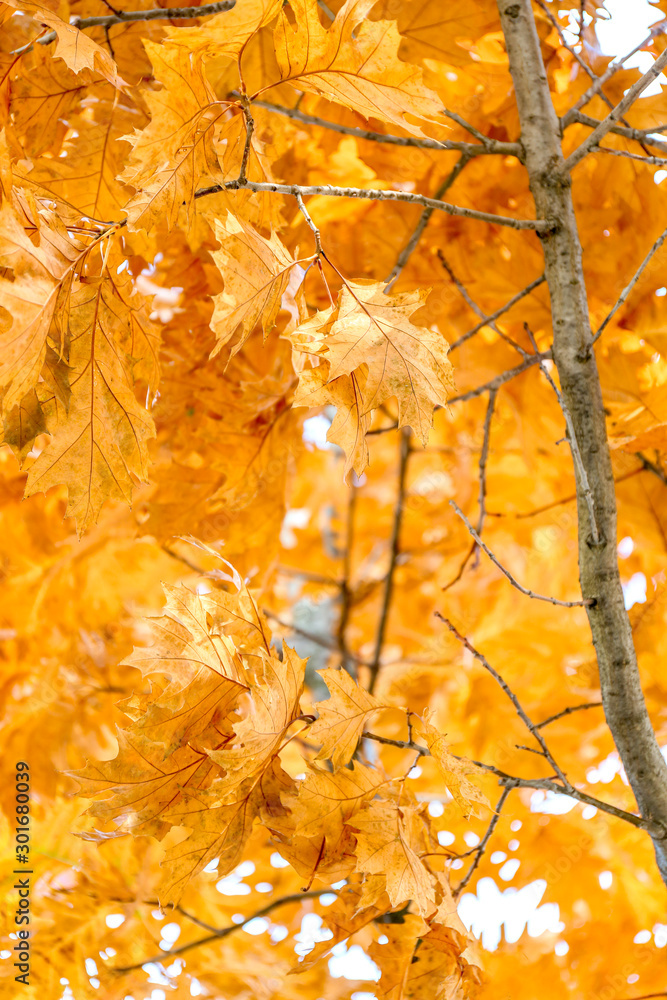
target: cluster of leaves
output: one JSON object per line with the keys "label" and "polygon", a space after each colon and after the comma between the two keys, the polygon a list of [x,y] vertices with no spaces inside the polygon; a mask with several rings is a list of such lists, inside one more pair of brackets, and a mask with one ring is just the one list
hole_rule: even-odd
{"label": "cluster of leaves", "polygon": [[[647,837],[619,771],[598,799],[596,786],[615,764],[613,741],[600,713],[597,671],[584,610],[529,600],[526,590],[572,602],[577,567],[575,481],[559,400],[549,384],[552,323],[537,221],[522,158],[517,114],[496,4],[488,0],[443,4],[437,0],[243,0],[169,14],[142,0],[130,15],[97,0],[12,0],[0,6],[0,384],[5,447],[0,451],[0,638],[3,759],[31,763],[34,958],[27,996],[60,998],[65,978],[75,997],[144,995],[148,975],[178,995],[280,998],[346,998],[367,985],[331,975],[326,957],[351,937],[379,968],[374,994],[389,998],[535,997],[535,990],[618,997],[665,989],[657,948],[664,902]],[[660,739],[667,735],[664,704],[667,400],[665,261],[662,243],[637,273],[660,230],[666,194],[657,176],[667,104],[662,92],[639,101],[572,174],[593,327],[606,323],[597,353],[615,467],[625,578],[648,579],[647,602],[632,611],[647,704]],[[609,63],[595,40],[595,5],[565,1],[534,7],[552,99],[563,122],[565,154],[575,149],[641,74],[623,66],[588,93]],[[511,886],[546,885],[546,902],[557,903],[569,954],[554,953],[555,933],[510,940],[483,958],[455,912],[462,893],[499,871],[486,843],[521,860]],[[3,939],[14,932],[13,796],[3,781]],[[448,504],[453,499],[525,589],[520,597]],[[539,795],[569,794],[568,815],[539,814]],[[256,879],[235,897],[221,891],[252,861]],[[175,948],[159,933],[166,907],[184,936]],[[1,953],[0,991],[15,997],[14,969]],[[313,950],[300,947],[310,918],[326,928]],[[265,924],[261,936],[242,932],[254,916]],[[656,55],[665,45],[658,33],[645,46]],[[600,889],[600,871],[613,872],[612,888]]]}

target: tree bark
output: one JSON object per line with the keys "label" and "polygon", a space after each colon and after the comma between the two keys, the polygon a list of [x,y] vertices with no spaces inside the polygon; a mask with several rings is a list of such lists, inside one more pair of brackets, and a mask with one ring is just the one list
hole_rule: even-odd
{"label": "tree bark", "polygon": [[582,596],[596,601],[587,611],[598,663],[602,698],[606,718],[642,816],[658,828],[652,836],[658,868],[667,885],[667,767],[651,725],[641,686],[631,629],[623,598],[616,549],[616,500],[600,382],[593,348],[582,263],[582,253],[573,206],[569,172],[564,168],[560,124],[553,106],[530,0],[497,0],[514,86],[521,127],[521,144],[538,217],[553,221],[553,229],[541,238],[550,293],[553,324],[553,356],[559,376],[563,400],[569,414],[581,462],[575,461],[578,506],[579,570]]}

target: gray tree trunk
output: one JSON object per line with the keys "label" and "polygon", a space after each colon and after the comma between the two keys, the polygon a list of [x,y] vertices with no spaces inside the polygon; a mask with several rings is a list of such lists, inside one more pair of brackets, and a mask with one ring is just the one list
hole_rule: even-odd
{"label": "gray tree trunk", "polygon": [[653,732],[642,691],[629,620],[624,604],[616,550],[616,499],[599,376],[593,349],[582,263],[582,255],[573,205],[569,172],[564,167],[560,126],[552,103],[530,0],[497,0],[521,124],[521,142],[538,218],[553,220],[553,231],[541,237],[550,294],[553,324],[553,355],[561,385],[562,396],[576,439],[572,453],[578,450],[581,460],[574,463],[577,480],[580,583],[583,597],[596,599],[587,612],[598,662],[601,690],[606,718],[643,818],[654,824],[653,840],[659,872],[667,885],[667,766]]}

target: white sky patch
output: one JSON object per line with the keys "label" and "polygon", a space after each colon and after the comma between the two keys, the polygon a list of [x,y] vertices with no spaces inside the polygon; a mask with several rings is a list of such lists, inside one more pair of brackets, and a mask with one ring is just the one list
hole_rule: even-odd
{"label": "white sky patch", "polygon": [[280,542],[283,548],[288,549],[295,548],[298,543],[297,537],[293,529],[302,529],[306,527],[310,519],[311,511],[307,508],[292,508],[286,511],[283,521],[280,533]]}
{"label": "white sky patch", "polygon": [[604,891],[610,888],[613,882],[613,875],[611,871],[606,870],[599,873],[598,879],[600,886]]}
{"label": "white sky patch", "polygon": [[626,536],[618,542],[617,550],[618,554],[621,559],[626,559],[631,555],[634,549],[634,541],[630,536]]}
{"label": "white sky patch", "polygon": [[536,790],[532,795],[531,800],[531,812],[542,813],[554,815],[561,815],[570,812],[577,804],[577,800],[569,796],[557,794],[551,791]]}
{"label": "white sky patch", "polygon": [[294,949],[297,954],[301,956],[307,955],[315,946],[315,944],[331,939],[334,933],[328,928],[324,928],[321,915],[311,913],[307,913],[302,919],[300,931],[295,936],[296,945]]}
{"label": "white sky patch", "polygon": [[559,920],[559,908],[557,903],[547,903],[539,905],[547,885],[545,880],[536,880],[518,890],[510,887],[502,891],[491,877],[481,878],[477,886],[477,894],[465,893],[459,902],[458,913],[465,926],[477,938],[481,938],[482,946],[489,951],[496,950],[503,934],[507,943],[516,943],[526,929],[530,937],[538,937],[546,932],[561,933],[565,925]]}
{"label": "white sky patch", "polygon": [[269,930],[270,924],[265,918],[257,917],[248,922],[243,928],[243,931],[253,936],[257,936],[262,934]]}
{"label": "white sky patch", "polygon": [[382,972],[373,961],[363,950],[360,945],[352,945],[348,950],[346,942],[341,942],[334,947],[332,956],[328,963],[330,975],[334,978],[344,978],[352,980],[365,980],[377,982],[380,978]]}
{"label": "white sky patch", "polygon": [[586,774],[586,780],[592,784],[601,782],[606,784],[609,783],[619,774],[626,782],[624,770],[617,752],[613,751],[595,767],[588,770]]}
{"label": "white sky patch", "polygon": [[329,450],[333,447],[327,440],[326,435],[331,425],[331,421],[325,414],[321,414],[308,418],[304,421],[302,437],[305,442],[314,444],[319,450]]}
{"label": "white sky patch", "polygon": [[622,584],[625,608],[628,610],[638,603],[645,603],[647,598],[647,582],[646,577],[643,573],[639,572],[632,575],[627,583]]}
{"label": "white sky patch", "polygon": [[234,871],[216,883],[216,890],[225,896],[249,895],[252,888],[241,880],[253,874],[255,870],[255,864],[250,860],[241,862]]}
{"label": "white sky patch", "polygon": [[[607,19],[597,21],[596,33],[604,53],[613,56],[621,56],[630,51],[647,37],[651,26],[662,17],[661,12],[644,0],[606,0],[605,7],[611,16]],[[650,68],[654,60],[649,53],[639,52],[623,65],[627,68],[637,67],[643,74]],[[643,97],[661,93],[661,85],[667,84],[666,78],[662,75],[644,91]]]}
{"label": "white sky patch", "polygon": [[517,858],[508,860],[505,864],[503,864],[498,873],[499,877],[504,881],[511,881],[516,874],[520,866],[520,862]]}

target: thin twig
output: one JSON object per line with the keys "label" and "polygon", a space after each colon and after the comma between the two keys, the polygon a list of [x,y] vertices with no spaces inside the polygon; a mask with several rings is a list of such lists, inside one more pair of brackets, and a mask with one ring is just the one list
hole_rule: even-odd
{"label": "thin twig", "polygon": [[[325,649],[335,652],[338,650],[338,645],[326,640],[319,636],[284,620],[267,608],[263,608],[262,612],[278,625],[304,638]],[[367,660],[348,652],[348,657],[356,663],[360,665],[368,666],[372,665]]]}
{"label": "thin twig", "polygon": [[[638,142],[642,147],[651,146],[663,152],[667,152],[667,143],[661,141],[652,137],[652,133],[647,135],[646,130],[639,129],[620,125],[616,125],[608,131],[613,134],[618,135],[629,140]],[[592,129],[596,128],[600,124],[600,120],[584,114],[580,112],[574,112],[571,124],[581,124]],[[606,150],[608,147],[600,147]]]}
{"label": "thin twig", "polygon": [[[565,786],[549,778],[539,778],[531,779],[510,775],[491,764],[471,759],[472,764],[496,776],[501,784],[507,783],[507,786],[550,791],[556,794],[569,796],[584,804],[593,806],[603,812],[629,823],[634,827],[652,833],[665,833],[662,828],[651,821],[587,794],[569,783]],[[364,737],[385,745],[416,752],[423,756],[431,756],[430,752],[427,748],[415,743],[387,738],[367,731]]]}
{"label": "thin twig", "polygon": [[239,181],[245,183],[247,179],[246,173],[252,144],[252,138],[254,131],[254,120],[249,108],[249,103],[245,95],[242,101],[242,111],[245,123],[246,131],[246,137],[239,172]]}
{"label": "thin twig", "polygon": [[410,444],[411,437],[409,428],[402,428],[400,435],[398,475],[398,484],[390,544],[390,558],[389,567],[385,580],[382,606],[378,625],[374,656],[370,668],[370,674],[368,690],[373,693],[379,672],[382,652],[391,603],[396,565],[399,553],[400,533],[405,501],[405,484],[407,467],[411,449]]}
{"label": "thin twig", "polygon": [[470,867],[462,880],[456,887],[453,897],[457,898],[470,881],[481,860],[490,839],[500,818],[501,811],[513,787],[509,784],[504,787],[486,831],[480,843],[475,849],[475,856]]}
{"label": "thin twig", "polygon": [[322,249],[320,232],[307,210],[300,192],[296,196],[296,200],[301,213],[304,217],[307,224],[313,233],[316,247],[316,252],[319,257],[322,253]]}
{"label": "thin twig", "polygon": [[[486,492],[486,469],[489,447],[491,425],[498,389],[489,390],[489,396],[483,431],[483,439],[479,462],[479,510],[477,532],[481,535],[486,514],[485,504]],[[475,556],[474,569],[478,566],[479,552],[478,543],[474,542],[462,561],[456,574],[449,582],[442,586],[442,591],[445,592],[452,588],[462,577],[465,570],[472,557]]]}
{"label": "thin twig", "polygon": [[484,385],[477,387],[457,396],[452,397],[447,401],[447,405],[451,405],[457,402],[464,402],[477,397],[491,390],[496,390],[506,383],[542,361],[552,357],[551,350],[538,354],[530,355],[520,364],[514,368],[506,370]]}
{"label": "thin twig", "polygon": [[[409,136],[398,136],[375,132],[326,120],[306,113],[296,108],[287,107],[260,100],[253,100],[253,105],[301,122],[367,141],[398,146],[445,151],[459,151],[470,157],[481,155],[509,155],[520,156],[521,150],[520,144],[487,139],[484,144],[460,142],[451,140],[421,139]],[[235,92],[231,96],[237,96]]]}
{"label": "thin twig", "polygon": [[662,245],[667,237],[667,227],[656,240],[651,248],[641,263],[627,286],[624,288],[616,302],[599,327],[592,340],[593,345],[598,340],[604,330],[616,313],[626,300],[652,258]]}
{"label": "thin twig", "polygon": [[659,466],[650,460],[640,452],[635,453],[635,455],[642,463],[645,470],[650,471],[655,475],[667,486],[667,473]]}
{"label": "thin twig", "polygon": [[[219,2],[197,6],[174,8],[161,8],[138,11],[123,12],[119,10],[116,14],[83,18],[71,18],[69,24],[80,30],[90,27],[102,26],[108,28],[119,23],[155,20],[170,20],[189,19],[206,16],[230,10],[235,6],[236,0],[222,0]],[[57,31],[52,31],[35,41],[38,45],[48,45],[57,38]],[[21,54],[30,50],[34,43],[30,43],[11,54]]]}
{"label": "thin twig", "polygon": [[484,312],[472,298],[463,284],[455,274],[445,257],[442,251],[438,249],[437,254],[441,264],[461,295],[469,306],[476,314],[480,319],[483,325],[488,325],[497,335],[511,346],[525,359],[529,354],[522,348],[510,337],[501,331],[493,319],[485,314]]}
{"label": "thin twig", "polygon": [[[567,42],[564,32],[556,16],[548,8],[542,0],[536,0],[537,4],[541,8],[557,31],[562,45],[573,57],[588,76],[594,83],[598,80],[598,76],[576,50],[576,49]],[[613,104],[604,92],[602,85],[599,89],[599,95],[609,109],[613,109]],[[583,21],[583,16],[585,0],[581,0],[580,43],[582,43]],[[625,119],[621,119],[624,125],[629,127],[629,123]]]}
{"label": "thin twig", "polygon": [[655,38],[665,31],[666,26],[664,22],[655,26],[645,38],[621,59],[611,62],[605,71],[581,96],[569,111],[561,118],[561,127],[565,128],[576,119],[576,113],[588,103],[598,94],[607,81],[622,68],[625,62],[638,52],[644,48]]}
{"label": "thin twig", "polygon": [[450,354],[486,326],[497,319],[512,308],[515,304],[524,298],[545,281],[545,275],[543,274],[533,281],[509,300],[501,307],[494,312],[490,314],[450,345]]}
{"label": "thin twig", "polygon": [[587,138],[566,160],[564,164],[564,171],[570,171],[599,144],[601,140],[620,119],[639,97],[646,88],[660,75],[667,62],[667,48],[656,59],[648,71],[627,91],[625,95],[609,114],[600,123]]}
{"label": "thin twig", "polygon": [[468,519],[455,502],[450,500],[450,505],[465,524],[469,532],[488,557],[501,571],[513,586],[526,596],[562,607],[591,607],[596,603],[594,598],[588,598],[572,601],[563,601],[548,595],[537,594],[519,583],[482,540]]}
{"label": "thin twig", "polygon": [[241,922],[222,928],[217,929],[207,936],[166,951],[162,951],[135,964],[110,970],[117,974],[123,974],[141,968],[147,964],[158,963],[166,958],[170,959],[185,952],[213,941],[222,939],[238,930],[242,929],[251,921],[265,916],[280,906],[310,898],[315,898],[328,893],[336,894],[336,890],[329,888],[314,890],[287,895],[274,900]]}
{"label": "thin twig", "polygon": [[667,166],[667,158],[656,157],[651,155],[643,155],[638,153],[634,153],[627,150],[622,150],[610,147],[598,146],[592,150],[592,153],[600,152],[610,154],[615,156],[629,158],[649,166]]}
{"label": "thin twig", "polygon": [[494,141],[488,137],[474,126],[468,122],[457,113],[447,108],[443,108],[442,113],[457,124],[480,142],[485,145]]}
{"label": "thin twig", "polygon": [[483,212],[409,192],[392,190],[381,190],[325,185],[297,185],[263,182],[242,181],[238,178],[225,184],[218,184],[197,191],[194,196],[197,199],[224,191],[247,190],[260,193],[264,192],[283,194],[295,197],[299,194],[303,197],[315,195],[376,201],[394,201],[420,205],[455,216],[500,225],[519,230],[530,230],[538,232],[549,232],[553,227],[553,223],[547,220],[519,219]]}
{"label": "thin twig", "polygon": [[351,606],[352,591],[350,587],[351,559],[353,544],[354,518],[356,503],[357,487],[352,485],[349,490],[347,512],[345,549],[343,555],[343,565],[342,578],[340,582],[340,593],[341,607],[337,633],[338,647],[340,651],[343,668],[356,677],[356,671],[352,670],[353,659],[350,655],[347,643],[346,632]]}
{"label": "thin twig", "polygon": [[485,502],[487,489],[486,476],[486,471],[489,449],[491,427],[498,390],[493,388],[489,393],[487,409],[485,417],[483,433],[483,440],[479,463],[479,492],[478,496],[479,510],[478,520],[476,530],[481,537],[485,518]]}
{"label": "thin twig", "polygon": [[539,745],[544,756],[558,777],[562,780],[564,784],[569,785],[569,781],[554,759],[543,737],[521,704],[518,698],[501,675],[493,668],[484,655],[477,650],[456,628],[453,623],[436,610],[436,615],[448,628],[457,639],[487,671],[496,681],[513,705],[521,720]]}
{"label": "thin twig", "polygon": [[575,712],[592,708],[602,707],[602,702],[596,702],[584,703],[577,705],[571,706],[547,718],[536,725],[536,729],[540,729],[563,717],[567,716]]}
{"label": "thin twig", "polygon": [[[386,280],[385,294],[388,294],[405,267],[410,257],[414,251],[435,209],[426,208],[423,212],[407,243],[401,252],[394,267]],[[448,175],[441,184],[435,194],[435,199],[440,199],[453,184],[471,158],[464,152]]]}

